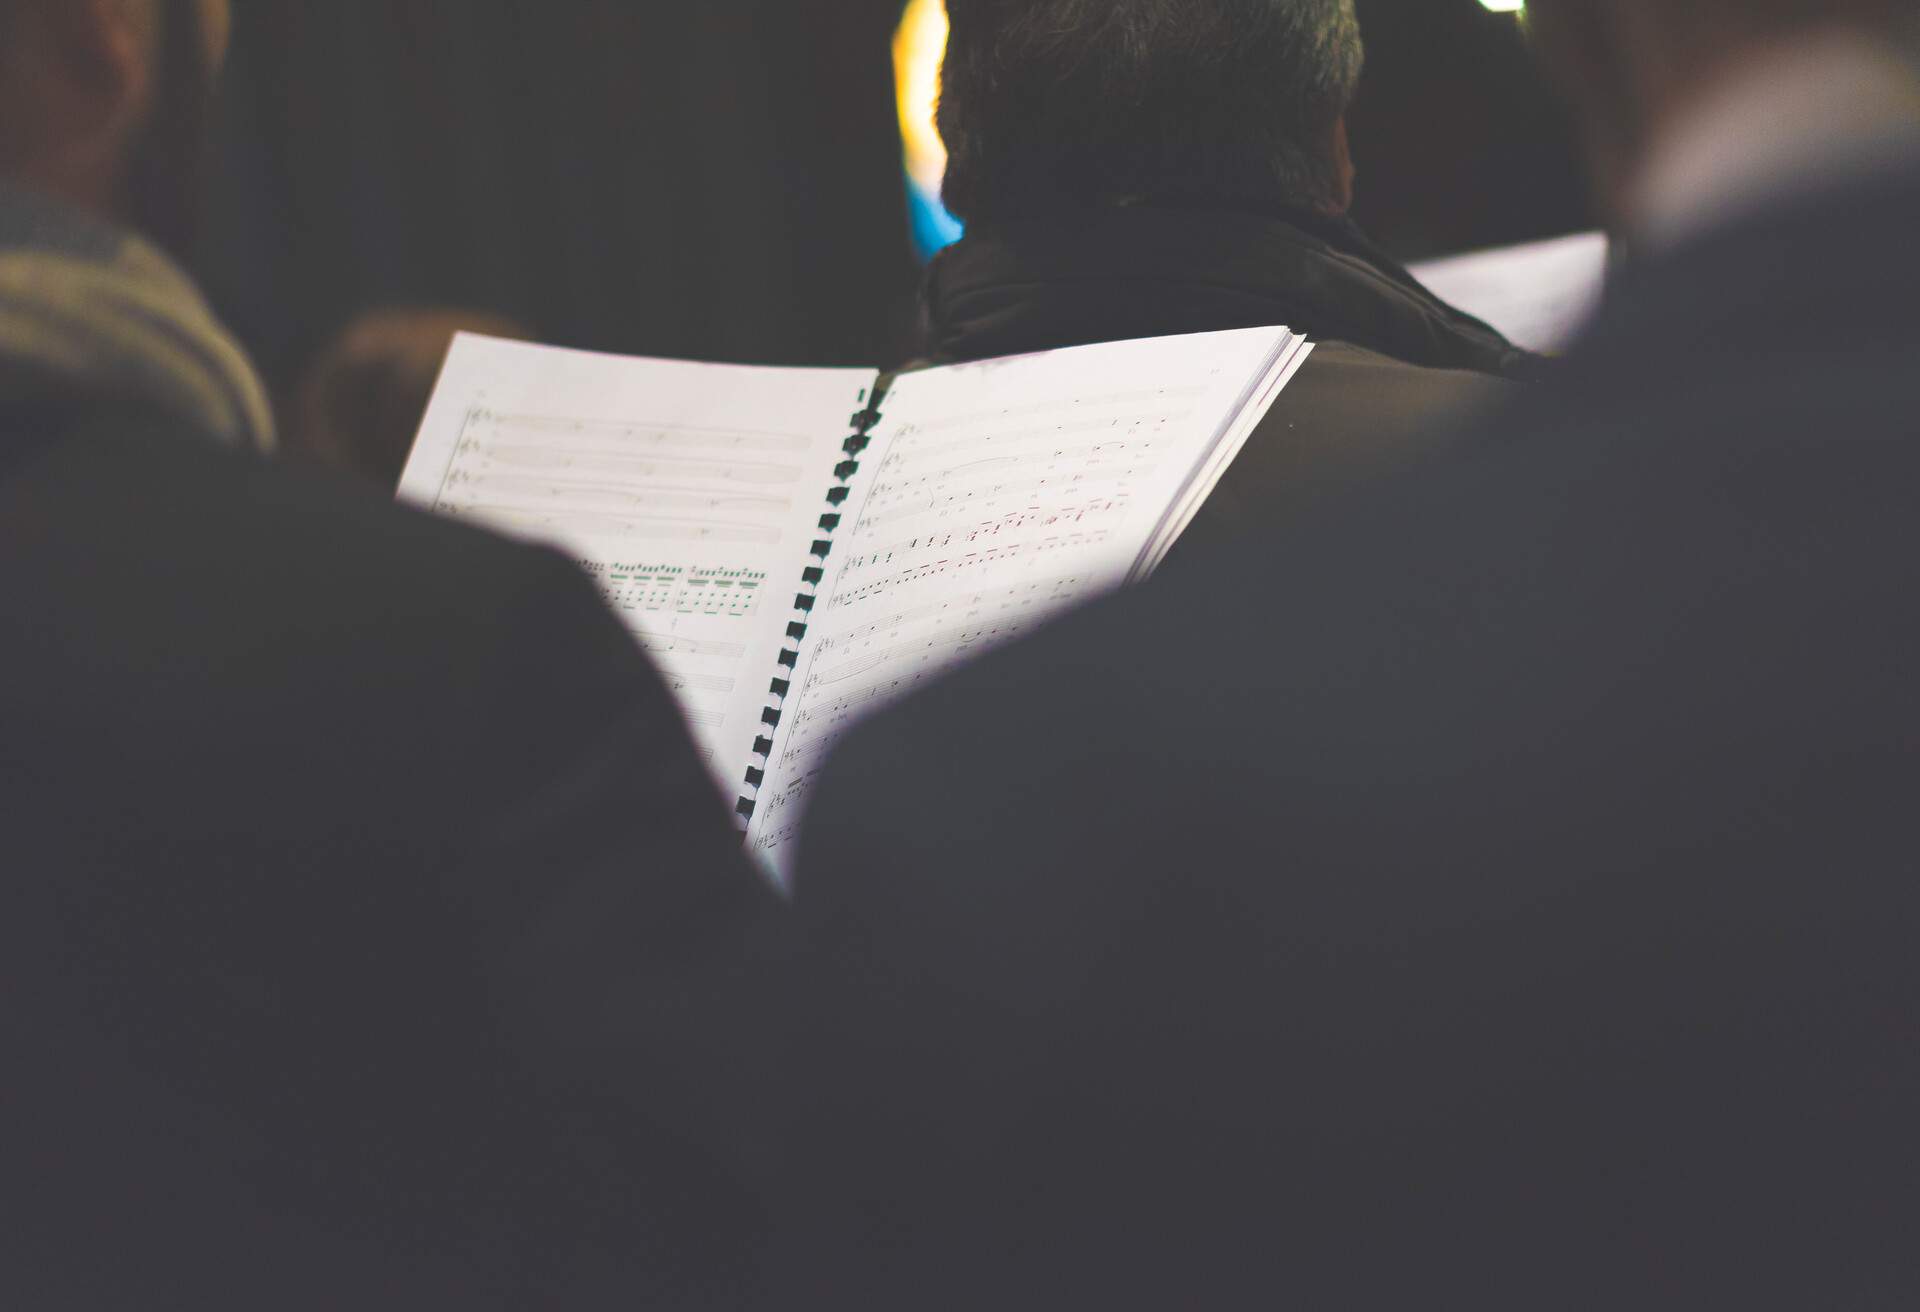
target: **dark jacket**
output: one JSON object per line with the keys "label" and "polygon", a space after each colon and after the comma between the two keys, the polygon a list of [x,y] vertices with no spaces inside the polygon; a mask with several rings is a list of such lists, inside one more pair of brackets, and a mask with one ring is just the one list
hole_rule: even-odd
{"label": "dark jacket", "polygon": [[858,1158],[875,1231],[921,1262],[952,1259],[954,1307],[991,1288],[1047,1288],[1058,1305],[1540,1308],[1906,1306],[1919,1299],[1920,1009],[1920,697],[1920,317],[1920,159],[1870,182],[1779,206],[1631,274],[1561,379],[1417,467],[1352,490],[1236,555],[1221,553],[983,661],[856,734],[820,790],[796,881],[799,905],[866,1012],[849,1030],[927,1035],[914,1059],[868,1062],[892,1151]]}
{"label": "dark jacket", "polygon": [[586,580],[563,559],[283,473],[145,413],[73,401],[0,413],[0,1041],[0,1280],[7,1305],[34,1309],[600,1306],[571,1290],[617,1291],[622,1306],[739,1299],[776,1219],[758,1177],[764,1104],[780,1027],[750,967],[771,957],[778,909],[749,868],[666,689]]}
{"label": "dark jacket", "polygon": [[1510,382],[1540,376],[1544,362],[1512,346],[1490,327],[1446,305],[1369,242],[1352,222],[1313,216],[1140,206],[1070,210],[979,228],[936,258],[923,295],[923,350],[931,362],[946,363],[1107,341],[1283,324],[1321,343],[1253,437],[1181,545],[1182,556],[1213,539],[1231,540],[1310,504],[1343,485],[1398,466],[1439,440],[1438,419],[1493,408],[1511,391]]}

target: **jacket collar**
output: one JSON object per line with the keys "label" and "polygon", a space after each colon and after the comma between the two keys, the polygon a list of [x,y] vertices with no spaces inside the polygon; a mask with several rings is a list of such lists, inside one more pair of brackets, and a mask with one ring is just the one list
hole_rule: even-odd
{"label": "jacket collar", "polygon": [[1348,220],[1301,214],[1138,206],[1064,210],[982,226],[937,258],[928,273],[923,304],[924,350],[935,360],[965,360],[1121,339],[1283,324],[1314,339],[1348,342],[1415,365],[1525,378],[1539,373],[1543,362],[1512,345],[1490,327],[1442,302],[1378,249]]}

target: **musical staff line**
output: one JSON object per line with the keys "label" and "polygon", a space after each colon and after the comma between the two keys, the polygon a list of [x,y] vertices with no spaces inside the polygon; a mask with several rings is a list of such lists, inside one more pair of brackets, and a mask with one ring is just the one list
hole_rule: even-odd
{"label": "musical staff line", "polygon": [[641,631],[636,636],[644,648],[653,656],[680,655],[738,661],[747,655],[745,644],[694,639],[670,634],[654,634]]}
{"label": "musical staff line", "polygon": [[1030,506],[964,527],[933,532],[916,538],[905,539],[850,557],[846,565],[849,572],[882,566],[901,556],[922,550],[937,550],[957,545],[967,546],[1030,528],[1047,529],[1124,516],[1129,505],[1125,497],[1113,497],[1049,509],[1039,506]]}
{"label": "musical staff line", "polygon": [[665,456],[623,456],[618,454],[520,446],[488,445],[468,436],[457,447],[446,487],[453,487],[475,476],[470,466],[474,462],[497,464],[518,470],[594,472],[650,480],[665,476],[741,483],[751,486],[777,486],[799,483],[804,472],[796,466],[762,461],[723,461]]}
{"label": "musical staff line", "polygon": [[[953,452],[983,450],[992,443],[1006,444],[1030,441],[1060,441],[1065,434],[1123,428],[1123,421],[1115,421],[1080,425],[1058,429],[1006,434],[982,439],[972,439],[933,446],[902,444],[892,449],[880,467],[883,475],[937,460]],[[1125,421],[1123,436],[1100,441],[1058,445],[1046,458],[1069,459],[1127,449],[1130,444],[1137,446],[1155,443],[1155,438],[1144,433],[1152,425],[1147,421]],[[1015,458],[1027,464],[1037,457],[1029,451]],[[1161,425],[1170,422],[1170,418],[1157,421]]]}
{"label": "musical staff line", "polygon": [[923,660],[936,659],[945,662],[959,657],[980,646],[1009,640],[1023,630],[1024,624],[1017,619],[1000,623],[968,625],[897,643],[854,658],[842,664],[825,669],[817,669],[809,676],[805,690],[809,693],[855,677],[869,670],[917,656]]}
{"label": "musical staff line", "polygon": [[908,568],[886,577],[838,591],[828,600],[828,610],[846,609],[909,586],[1045,556],[1050,553],[1072,551],[1098,545],[1111,535],[1104,533],[1077,533],[1033,542],[967,553]]}
{"label": "musical staff line", "polygon": [[1141,403],[1170,400],[1175,403],[1172,413],[1184,416],[1189,407],[1177,403],[1197,400],[1204,392],[1203,388],[1180,386],[1104,392],[1092,399],[1079,397],[1042,401],[1026,405],[976,409],[927,418],[912,425],[912,431],[922,433],[939,432],[954,428],[973,428],[992,418],[1024,418],[1053,413],[1070,413],[1094,407],[1110,407],[1131,415],[1139,415]]}
{"label": "musical staff line", "polygon": [[[868,495],[865,514],[850,536],[866,536],[883,526],[977,501],[1022,500],[1044,493],[1050,488],[1084,492],[1113,483],[1129,481],[1135,471],[1130,467],[1104,466],[1089,470],[1078,470],[1068,473],[1051,472],[1024,479],[968,481],[952,476],[932,476],[877,482]],[[1018,467],[1019,461],[1004,462]]]}
{"label": "musical staff line", "polygon": [[803,436],[725,428],[639,423],[630,421],[502,412],[480,407],[469,412],[469,425],[482,424],[504,429],[522,429],[536,433],[585,435],[594,434],[660,445],[684,446],[699,449],[752,450],[805,452],[811,440]]}
{"label": "musical staff line", "polygon": [[997,612],[1047,606],[1053,602],[1070,597],[1082,580],[1078,576],[1066,575],[1005,590],[983,591],[964,596],[943,599],[896,613],[823,639],[816,646],[817,659],[825,659],[828,654],[888,632],[894,632],[912,623],[958,611],[972,612],[985,607]]}
{"label": "musical staff line", "polygon": [[747,512],[789,510],[793,504],[790,498],[718,492],[692,487],[648,487],[643,492],[598,482],[535,478],[530,476],[484,474],[463,476],[458,486],[476,489],[489,489],[563,502],[617,503],[637,507]]}
{"label": "musical staff line", "polygon": [[729,694],[737,689],[738,679],[727,676],[703,674],[662,667],[661,673],[670,689],[676,692],[696,691],[706,693]]}
{"label": "musical staff line", "polygon": [[618,536],[637,540],[751,543],[777,543],[781,536],[778,530],[760,525],[641,516],[627,517],[592,511],[543,511],[497,503],[477,502],[440,508],[447,517],[477,516],[499,525],[535,529],[562,529],[570,527],[604,536]]}

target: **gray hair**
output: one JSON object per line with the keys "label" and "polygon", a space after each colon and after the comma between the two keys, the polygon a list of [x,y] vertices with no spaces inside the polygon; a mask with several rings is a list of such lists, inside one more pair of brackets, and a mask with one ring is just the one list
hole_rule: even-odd
{"label": "gray hair", "polygon": [[1332,151],[1332,128],[1351,104],[1364,60],[1354,0],[949,0],[951,31],[938,120],[950,154],[945,198],[958,215],[975,220],[1054,204],[1164,198],[1226,203],[1249,201],[1315,207],[1337,196],[1340,186]]}

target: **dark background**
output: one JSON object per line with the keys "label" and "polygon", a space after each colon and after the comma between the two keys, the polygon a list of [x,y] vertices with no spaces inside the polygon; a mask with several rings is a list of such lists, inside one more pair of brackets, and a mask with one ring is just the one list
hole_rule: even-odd
{"label": "dark background", "polygon": [[1589,229],[1596,225],[1570,121],[1529,51],[1516,15],[1490,13],[1473,0],[1358,0],[1369,61],[1350,124],[1359,171],[1355,216],[1385,247],[1407,260]]}
{"label": "dark background", "polygon": [[[454,305],[507,314],[544,339],[595,349],[760,363],[890,364],[915,292],[893,104],[890,40],[901,0],[252,0],[238,7],[235,53],[223,109],[212,233],[203,268],[220,308],[283,389],[315,348],[361,310],[392,304]],[[1352,124],[1361,174],[1357,217],[1390,249],[1406,258],[1569,231],[1592,223],[1564,119],[1528,60],[1517,22],[1468,0],[1361,0],[1371,63]]]}

